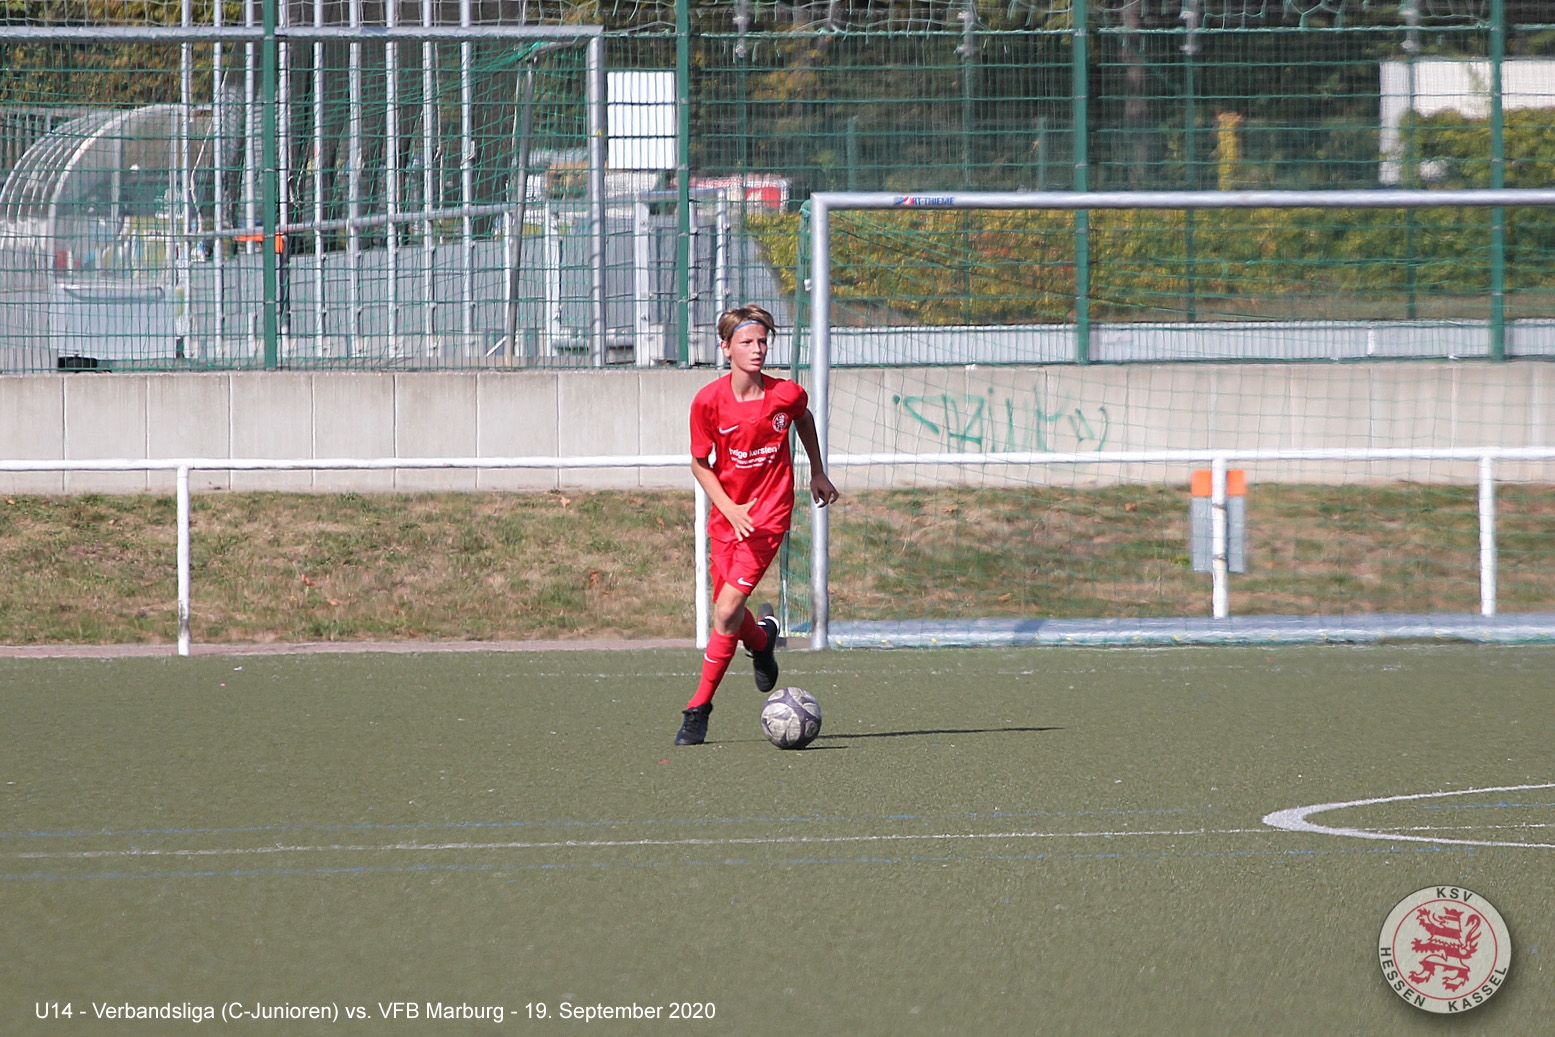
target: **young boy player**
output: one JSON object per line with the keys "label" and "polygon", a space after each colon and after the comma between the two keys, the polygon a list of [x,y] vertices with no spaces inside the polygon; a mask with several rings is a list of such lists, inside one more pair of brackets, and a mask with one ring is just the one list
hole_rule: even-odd
{"label": "young boy player", "polygon": [[753,657],[756,688],[765,694],[775,687],[779,671],[774,655],[779,628],[767,605],[759,622],[745,605],[776,554],[790,525],[794,496],[789,430],[796,430],[811,463],[810,493],[821,507],[836,501],[838,492],[826,475],[806,391],[793,381],[764,375],[763,367],[775,321],[761,306],[748,305],[727,311],[718,319],[717,334],[731,372],[704,387],[693,400],[690,417],[693,474],[714,505],[709,516],[710,564],[714,597],[713,623],[699,685],[686,707],[675,745],[703,744],[714,695],[741,641]]}

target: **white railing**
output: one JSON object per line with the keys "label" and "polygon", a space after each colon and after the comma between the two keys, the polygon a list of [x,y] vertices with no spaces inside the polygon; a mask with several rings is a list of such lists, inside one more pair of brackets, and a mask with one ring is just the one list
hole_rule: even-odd
{"label": "white railing", "polygon": [[[172,471],[176,473],[178,616],[178,655],[190,655],[191,544],[189,475],[193,471],[295,471],[440,469],[506,470],[515,469],[569,470],[573,469],[685,467],[689,473],[689,456],[682,454],[666,455],[612,455],[569,457],[391,458],[356,459],[348,458],[301,459],[207,458],[152,459],[0,460],[0,472],[143,471]],[[707,499],[703,490],[693,483],[696,504],[695,541],[697,647],[705,647],[710,614],[710,598],[708,584]]]}
{"label": "white railing", "polygon": [[[1222,449],[1046,453],[1024,452],[992,453],[869,453],[829,455],[828,468],[878,466],[1086,466],[1129,464],[1180,464],[1209,466],[1212,472],[1212,615],[1219,620],[1229,616],[1229,570],[1226,474],[1230,463],[1291,462],[1447,461],[1478,463],[1478,495],[1480,615],[1495,616],[1497,555],[1495,524],[1495,466],[1498,461],[1555,462],[1555,447],[1468,447],[1436,448]],[[824,509],[816,509],[812,551],[812,649],[827,648],[829,613],[829,529]]]}
{"label": "white railing", "polygon": [[[1212,614],[1216,619],[1229,616],[1229,586],[1226,475],[1230,463],[1291,462],[1452,461],[1478,464],[1480,615],[1496,615],[1497,563],[1495,486],[1497,462],[1555,462],[1555,447],[1468,447],[1464,448],[1353,448],[1232,450],[1219,449],[1048,453],[867,453],[830,455],[829,468],[880,466],[1087,466],[1130,464],[1208,465],[1212,472]],[[533,469],[560,471],[572,469],[688,467],[685,454],[660,455],[609,455],[577,457],[252,459],[240,458],[0,460],[0,472],[167,471],[176,472],[178,609],[178,655],[190,655],[191,540],[189,475],[193,471],[292,471],[442,469],[492,470]],[[696,641],[699,648],[706,646],[711,610],[708,576],[707,496],[693,481],[695,501]],[[828,532],[824,519],[815,526],[812,562],[822,571],[812,574],[812,650],[828,648],[829,585]]]}

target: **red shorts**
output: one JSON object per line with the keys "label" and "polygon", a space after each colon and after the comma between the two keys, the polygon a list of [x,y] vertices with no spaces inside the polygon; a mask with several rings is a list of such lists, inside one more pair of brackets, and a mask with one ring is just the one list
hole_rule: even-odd
{"label": "red shorts", "polygon": [[784,534],[755,532],[742,541],[709,538],[709,565],[712,579],[713,597],[717,598],[726,583],[734,586],[747,596],[753,592],[780,549]]}

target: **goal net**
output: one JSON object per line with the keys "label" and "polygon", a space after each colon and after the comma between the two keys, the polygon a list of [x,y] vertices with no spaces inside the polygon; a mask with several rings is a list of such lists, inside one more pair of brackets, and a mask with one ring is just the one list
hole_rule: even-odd
{"label": "goal net", "polygon": [[1555,191],[1370,191],[1062,194],[815,194],[795,289],[811,291],[795,370],[807,375],[842,504],[796,529],[783,569],[791,628],[811,623],[818,644],[979,643],[1082,637],[1102,642],[1184,637],[1181,619],[1218,620],[1206,636],[1285,626],[1307,639],[1343,629],[1397,637],[1469,617],[1472,637],[1510,626],[1515,637],[1555,634],[1529,619],[1555,607],[1548,545],[1555,530],[1555,312]]}

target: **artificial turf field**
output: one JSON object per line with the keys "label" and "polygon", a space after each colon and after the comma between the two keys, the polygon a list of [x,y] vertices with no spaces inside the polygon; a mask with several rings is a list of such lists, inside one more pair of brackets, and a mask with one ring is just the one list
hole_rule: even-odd
{"label": "artificial turf field", "polygon": [[[334,1006],[340,1021],[201,1022],[230,1033],[697,1032],[743,1034],[1275,1034],[1550,1033],[1555,1004],[1555,849],[1378,840],[1276,830],[1260,819],[1281,808],[1406,794],[1555,782],[1555,647],[1381,646],[1370,647],[780,652],[785,679],[819,695],[826,729],[810,750],[782,753],[764,742],[743,656],[718,695],[706,746],[670,747],[699,657],[694,651],[207,657],[184,660],[0,660],[0,912],[5,932],[0,1033],[183,1033],[191,1023],[99,1021],[92,1005]],[[1432,1016],[1403,1004],[1382,982],[1375,946],[1384,917],[1402,896],[1434,883],[1461,883],[1490,899],[1508,921],[1516,953],[1507,986],[1489,1003],[1455,1019]],[[1318,823],[1484,842],[1554,843],[1555,788],[1401,801],[1313,816]],[[563,1002],[576,1006],[714,1004],[713,1020],[561,1020]],[[427,1004],[503,1008],[504,1021],[427,1020]],[[72,1006],[71,1020],[37,1020],[50,1003]]]}

